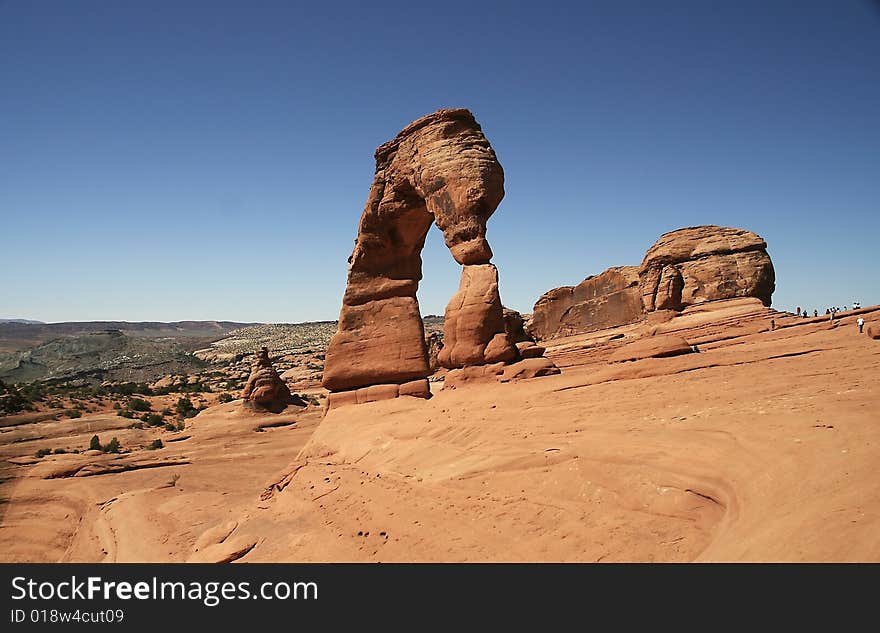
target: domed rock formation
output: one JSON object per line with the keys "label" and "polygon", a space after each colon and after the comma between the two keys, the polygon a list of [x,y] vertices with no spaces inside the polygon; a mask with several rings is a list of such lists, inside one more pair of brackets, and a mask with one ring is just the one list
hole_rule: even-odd
{"label": "domed rock formation", "polygon": [[300,399],[293,397],[286,384],[280,377],[273,367],[266,347],[262,347],[257,353],[250,375],[243,389],[241,396],[245,402],[260,408],[271,409],[282,408],[288,404],[295,404],[306,405]]}
{"label": "domed rock formation", "polygon": [[[391,141],[379,147],[375,153],[376,171],[349,265],[348,278],[337,332],[331,339],[326,354],[323,386],[333,393],[414,382],[419,388],[371,390],[369,398],[422,393],[421,383],[431,372],[416,293],[421,276],[421,251],[432,222],[443,231],[445,242],[455,260],[463,266],[460,288],[447,307],[443,346],[438,360],[448,367],[462,367],[516,359],[516,350],[505,331],[496,270],[489,262],[493,254],[485,237],[487,221],[504,196],[504,174],[492,148],[469,110],[440,110],[411,123]],[[335,396],[330,403],[351,403],[353,396]]]}
{"label": "domed rock formation", "polygon": [[632,266],[610,268],[598,275],[588,277],[578,285],[555,288],[541,296],[535,305],[528,329],[538,341],[585,333],[635,322],[643,317],[639,281],[639,268]]}
{"label": "domed rock formation", "polygon": [[742,297],[756,297],[769,307],[775,287],[775,272],[763,239],[755,233],[737,228],[708,225],[680,229],[664,234],[647,252],[639,269],[639,282],[643,307],[646,312],[665,309],[680,310],[687,306],[714,300]]}

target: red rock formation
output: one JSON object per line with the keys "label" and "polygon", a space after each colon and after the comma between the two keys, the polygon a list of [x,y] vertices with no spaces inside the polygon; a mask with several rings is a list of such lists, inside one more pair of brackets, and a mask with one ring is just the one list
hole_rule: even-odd
{"label": "red rock formation", "polygon": [[502,310],[497,288],[497,271],[489,262],[492,252],[485,238],[486,223],[503,197],[503,170],[472,114],[466,110],[441,110],[416,121],[376,151],[376,172],[349,266],[348,280],[337,332],[332,338],[326,354],[323,386],[334,392],[387,384],[399,384],[427,377],[430,368],[416,294],[421,275],[421,250],[432,222],[443,231],[446,244],[456,261],[463,265],[462,286],[448,306],[444,350],[449,366],[458,367],[515,358],[516,351],[504,333]]}
{"label": "red rock formation", "polygon": [[637,266],[611,267],[599,275],[588,277],[577,286],[556,288],[545,293],[535,304],[529,327],[531,333],[538,341],[585,333],[635,322],[643,316]]}
{"label": "red rock formation", "polygon": [[763,239],[754,233],[741,229],[708,225],[681,229],[664,234],[647,252],[639,269],[640,289],[644,309],[649,312],[664,309],[680,310],[687,306],[709,301],[739,297],[756,297],[769,307],[775,286],[775,273]]}
{"label": "red rock formation", "polygon": [[690,353],[694,351],[690,344],[680,336],[672,335],[657,335],[640,339],[625,345],[614,352],[609,358],[609,362],[620,362],[638,360],[648,358],[660,358]]}
{"label": "red rock formation", "polygon": [[459,289],[447,306],[444,325],[444,346],[437,358],[443,367],[453,368],[513,361],[517,356],[517,350],[509,340],[506,332],[502,306],[498,290],[498,274],[494,264],[464,265]]}
{"label": "red rock formation", "polygon": [[250,376],[242,391],[241,396],[246,402],[264,408],[272,408],[276,406],[281,406],[293,403],[305,404],[292,396],[286,384],[280,377],[273,367],[266,346],[257,352]]}
{"label": "red rock formation", "polygon": [[865,328],[866,335],[870,338],[876,340],[880,339],[880,321],[874,321],[866,323]]}
{"label": "red rock formation", "polygon": [[561,373],[557,366],[547,358],[541,357],[530,357],[505,367],[499,379],[500,382],[513,382],[543,376],[555,375]]}
{"label": "red rock formation", "polygon": [[517,311],[505,307],[503,310],[504,326],[510,342],[514,344],[526,341],[531,341],[532,339],[525,330],[525,321],[522,314]]}

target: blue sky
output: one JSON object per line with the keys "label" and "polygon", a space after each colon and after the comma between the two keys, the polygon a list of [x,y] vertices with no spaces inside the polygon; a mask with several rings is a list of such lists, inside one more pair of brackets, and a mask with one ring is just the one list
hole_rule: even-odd
{"label": "blue sky", "polygon": [[[0,315],[49,321],[219,319],[278,323],[337,318],[349,256],[373,173],[373,150],[412,120],[442,107],[467,107],[475,113],[506,171],[506,195],[488,229],[505,305],[528,312],[541,293],[617,265],[635,265],[662,232],[699,223],[750,228],[765,238],[778,275],[775,308],[880,303],[877,246],[880,229],[880,7],[867,0],[810,1],[530,2],[177,2],[0,0],[0,206],[2,257]],[[422,313],[441,313],[458,284],[459,270],[433,228],[423,255]]]}

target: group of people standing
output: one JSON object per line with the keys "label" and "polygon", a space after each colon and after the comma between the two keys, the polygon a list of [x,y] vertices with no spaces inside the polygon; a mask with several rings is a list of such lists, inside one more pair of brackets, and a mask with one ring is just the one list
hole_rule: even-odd
{"label": "group of people standing", "polygon": [[[838,312],[846,312],[849,308],[845,305],[841,308],[836,306],[828,307],[825,312],[825,316],[830,316],[832,320]],[[798,306],[796,309],[796,315],[800,317],[807,318],[810,316],[809,311]],[[853,303],[852,309],[855,310],[861,308],[860,302],[857,301]],[[818,317],[819,315],[818,310],[813,309],[812,317]]]}
{"label": "group of people standing", "polygon": [[[848,308],[845,304],[842,308],[835,306],[830,307],[826,309],[825,314],[832,322],[838,312],[844,312],[848,310]],[[808,318],[810,316],[809,311],[798,306],[796,309],[796,316],[804,318]],[[860,315],[856,322],[860,333],[863,333],[865,321]],[[856,310],[861,308],[861,303],[857,301],[853,303],[852,309]],[[813,309],[812,317],[818,317],[819,315],[818,310]],[[775,320],[773,320],[771,324],[771,329],[775,329]]]}

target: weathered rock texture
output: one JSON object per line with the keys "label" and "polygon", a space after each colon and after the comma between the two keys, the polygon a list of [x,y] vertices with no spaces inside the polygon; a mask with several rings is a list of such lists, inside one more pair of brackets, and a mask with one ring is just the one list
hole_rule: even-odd
{"label": "weathered rock texture", "polygon": [[459,289],[447,306],[444,325],[444,346],[438,357],[440,364],[450,369],[470,366],[514,361],[517,357],[517,350],[510,341],[506,332],[503,311],[498,289],[498,272],[493,264],[464,265]]}
{"label": "weathered rock texture", "polygon": [[517,311],[505,307],[503,310],[504,325],[510,342],[515,344],[521,342],[532,340],[530,336],[525,330],[525,320],[522,314]]}
{"label": "weathered rock texture", "polygon": [[260,407],[270,408],[276,405],[285,405],[293,402],[294,400],[286,384],[280,377],[272,365],[267,348],[263,347],[257,352],[250,376],[242,391],[241,396],[245,401]]}
{"label": "weathered rock texture", "polygon": [[868,322],[865,327],[865,331],[868,337],[876,340],[880,339],[880,321]]}
{"label": "weathered rock texture", "polygon": [[647,358],[662,358],[691,353],[695,350],[685,339],[679,336],[670,334],[666,335],[658,335],[640,339],[625,345],[611,354],[608,362],[621,362],[639,360]]}
{"label": "weathered rock texture", "polygon": [[643,316],[639,283],[639,268],[632,266],[610,268],[598,275],[588,277],[578,285],[556,288],[542,295],[535,305],[529,327],[531,333],[538,341],[585,333],[635,322]]}
{"label": "weathered rock texture", "polygon": [[708,225],[681,229],[664,234],[647,252],[639,268],[640,290],[644,310],[648,312],[665,309],[680,310],[687,306],[714,300],[742,297],[756,297],[769,307],[775,287],[775,272],[763,239],[755,233],[741,229]]}
{"label": "weathered rock texture", "polygon": [[515,356],[515,349],[505,337],[495,268],[488,263],[493,255],[485,237],[486,223],[503,197],[503,170],[474,117],[468,110],[441,110],[411,123],[393,140],[379,147],[375,153],[376,173],[360,223],[355,248],[350,260],[347,284],[337,332],[330,341],[326,355],[323,385],[333,392],[387,384],[400,384],[427,377],[430,368],[416,292],[421,276],[421,250],[432,222],[443,231],[446,244],[456,261],[463,266],[461,287],[448,307],[441,361],[455,367],[484,363]]}

